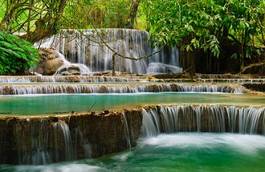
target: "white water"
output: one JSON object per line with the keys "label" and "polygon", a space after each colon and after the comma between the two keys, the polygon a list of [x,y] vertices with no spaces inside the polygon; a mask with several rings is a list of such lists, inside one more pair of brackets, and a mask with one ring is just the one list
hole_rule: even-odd
{"label": "white water", "polygon": [[[93,30],[84,30],[81,32],[74,30],[64,30],[59,34],[35,44],[35,46],[45,48],[51,48],[51,47],[56,49],[66,56],[66,59],[74,63],[79,63],[84,64],[90,68],[93,72],[111,70],[112,68],[112,57],[113,53],[112,49],[122,55],[135,58],[147,56],[160,50],[156,48],[154,50],[150,44],[149,37],[148,33],[144,31],[133,30],[127,29],[102,29],[97,31]],[[153,62],[166,64],[171,65],[177,67],[179,66],[179,56],[177,48],[163,48],[159,53],[155,54],[149,59],[144,59],[137,61],[133,61],[129,59],[120,58],[116,56],[115,63],[116,63],[115,68],[116,71],[124,71],[132,73],[147,73],[148,64]],[[111,49],[109,49],[106,45],[107,44]],[[174,72],[181,72],[178,70]]]}
{"label": "white water", "polygon": [[42,172],[103,172],[108,170],[102,168],[98,166],[94,166],[85,164],[71,164],[67,163],[69,164],[54,165],[36,166],[17,166],[15,170],[17,172],[24,172],[28,171],[37,172],[35,171]]}
{"label": "white water", "polygon": [[123,112],[122,116],[122,120],[124,124],[124,133],[126,137],[127,142],[129,149],[130,151],[132,147],[131,144],[130,133],[128,124],[127,119],[125,114]]}
{"label": "white water", "polygon": [[143,139],[139,142],[139,146],[143,146],[147,145],[159,147],[176,147],[179,149],[200,148],[215,149],[219,147],[228,147],[232,149],[241,153],[250,154],[255,154],[259,150],[265,150],[265,136],[251,135],[229,134],[224,134],[202,133],[179,133],[177,134],[165,134],[159,135],[155,137],[151,137]]}
{"label": "white water", "polygon": [[[59,121],[55,123],[54,122],[53,128],[54,126],[55,130],[58,130],[60,131],[58,132],[62,132],[64,141],[65,158],[65,160],[72,160],[74,159],[74,155],[72,140],[70,130],[68,124],[67,124],[63,121]],[[56,159],[57,159],[59,155],[56,155]],[[54,139],[57,140],[57,138]],[[57,133],[58,131],[57,132],[56,132]]]}
{"label": "white water", "polygon": [[61,75],[61,73],[63,70],[67,70],[66,71],[71,68],[78,68],[81,75],[86,75],[91,74],[91,70],[85,65],[80,63],[72,63],[67,60],[64,55],[58,52],[57,53],[58,55],[57,56],[63,63],[63,65],[57,69],[57,70],[54,75],[56,76],[57,75]]}

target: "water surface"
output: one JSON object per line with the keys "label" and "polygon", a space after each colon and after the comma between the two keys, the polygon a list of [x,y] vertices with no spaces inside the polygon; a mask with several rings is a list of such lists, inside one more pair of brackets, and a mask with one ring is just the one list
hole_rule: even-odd
{"label": "water surface", "polygon": [[30,115],[47,114],[69,112],[98,111],[113,108],[121,107],[125,108],[130,106],[156,104],[215,104],[238,105],[249,105],[253,106],[254,105],[265,106],[265,96],[255,96],[243,94],[223,94],[187,93],[178,93],[168,92],[166,93],[148,93],[106,94],[64,94],[42,95],[4,96],[0,96],[0,114],[25,114]]}

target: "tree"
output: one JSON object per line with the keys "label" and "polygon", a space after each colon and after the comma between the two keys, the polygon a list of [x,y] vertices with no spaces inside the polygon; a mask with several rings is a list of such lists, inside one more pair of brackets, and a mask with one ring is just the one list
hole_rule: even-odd
{"label": "tree", "polygon": [[131,4],[130,11],[128,19],[127,28],[132,28],[130,29],[134,28],[135,23],[137,16],[138,9],[140,4],[141,0],[131,0]]}
{"label": "tree", "polygon": [[60,0],[56,1],[50,0],[0,0],[4,7],[1,8],[5,9],[3,17],[0,23],[0,29],[3,31],[7,31],[10,33],[20,32],[24,32],[27,34],[22,35],[22,39],[23,38],[32,42],[35,42],[46,37],[56,33],[60,27],[58,25],[61,18],[62,18],[65,6],[66,6],[67,0]]}

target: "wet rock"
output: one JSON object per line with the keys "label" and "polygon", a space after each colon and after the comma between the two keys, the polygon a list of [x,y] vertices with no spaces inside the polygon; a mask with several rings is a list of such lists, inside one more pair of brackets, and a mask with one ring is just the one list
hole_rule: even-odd
{"label": "wet rock", "polygon": [[57,51],[51,48],[46,48],[48,49],[42,48],[38,50],[41,58],[40,62],[34,71],[40,74],[47,75],[53,75],[57,70],[60,67],[64,64],[64,62],[60,57],[60,56]]}
{"label": "wet rock", "polygon": [[14,89],[10,86],[4,86],[0,89],[2,90],[0,91],[2,95],[10,95],[15,94],[15,93]]}
{"label": "wet rock", "polygon": [[107,87],[103,85],[104,86],[100,86],[98,90],[98,93],[108,93],[109,92]]}

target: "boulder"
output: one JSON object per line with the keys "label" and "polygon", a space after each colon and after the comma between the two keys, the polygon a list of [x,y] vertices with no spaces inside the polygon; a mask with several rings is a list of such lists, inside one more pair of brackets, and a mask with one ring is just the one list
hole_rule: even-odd
{"label": "boulder", "polygon": [[57,70],[59,68],[64,64],[64,59],[62,58],[60,53],[59,53],[55,50],[51,48],[40,48],[39,51],[41,58],[40,62],[36,68],[34,69],[34,73],[35,72],[45,75],[53,75]]}

